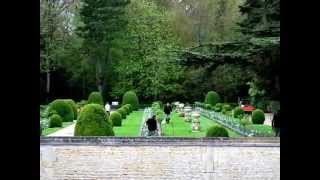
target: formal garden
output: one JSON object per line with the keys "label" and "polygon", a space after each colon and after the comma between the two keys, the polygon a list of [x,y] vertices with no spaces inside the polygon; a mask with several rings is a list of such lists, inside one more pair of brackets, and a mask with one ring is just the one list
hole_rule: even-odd
{"label": "formal garden", "polygon": [[[196,1],[176,0],[129,0],[91,1],[87,0],[59,1],[40,0],[40,9],[40,136],[106,136],[129,137],[147,136],[149,131],[146,122],[155,114],[157,129],[155,136],[170,137],[276,137],[273,117],[280,117],[280,0],[269,1],[207,0]],[[172,109],[170,120],[166,123],[165,106],[169,102]],[[110,104],[110,111],[105,105]]]}
{"label": "formal garden", "polygon": [[[165,121],[165,114],[163,110],[163,103],[160,101],[153,102],[150,106],[143,109],[139,107],[139,99],[134,91],[128,91],[123,96],[121,104],[113,107],[110,113],[105,110],[102,95],[98,92],[93,92],[89,95],[88,100],[83,100],[77,103],[70,99],[56,99],[46,106],[40,106],[40,120],[41,128],[40,135],[45,136],[51,135],[66,127],[74,125],[71,130],[72,136],[110,136],[129,137],[146,136],[146,125],[145,121],[153,115],[156,117],[159,132],[159,136],[180,137],[236,137],[257,136],[268,137],[275,136],[271,125],[265,123],[266,117],[265,112],[260,109],[256,109],[249,113],[245,112],[239,104],[225,103],[221,103],[219,94],[213,91],[208,92],[203,102],[198,101],[191,104],[187,104],[176,102],[172,103],[173,110],[170,116],[170,120],[167,124]],[[63,133],[58,136],[66,136]]]}

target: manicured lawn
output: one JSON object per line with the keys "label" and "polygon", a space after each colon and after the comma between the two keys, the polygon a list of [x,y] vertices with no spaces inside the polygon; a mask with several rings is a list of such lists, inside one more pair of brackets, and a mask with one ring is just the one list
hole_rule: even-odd
{"label": "manicured lawn", "polygon": [[252,125],[248,125],[248,127],[246,128],[257,130],[260,132],[262,132],[264,134],[268,134],[270,136],[274,136],[275,134],[272,128],[272,126],[266,125],[259,125],[256,124]]}
{"label": "manicured lawn", "polygon": [[[185,122],[183,118],[178,116],[175,112],[174,112],[171,117],[170,123],[168,124],[162,125],[162,130],[163,136],[169,136],[188,137],[205,137],[205,136],[207,129],[213,125],[217,125],[217,123],[202,116],[200,117],[200,121],[201,131],[199,132],[192,132],[191,125],[193,124]],[[238,134],[228,129],[227,128],[230,137],[239,137],[242,136]]]}
{"label": "manicured lawn", "polygon": [[142,121],[143,111],[134,111],[129,115],[127,115],[126,119],[122,120],[122,126],[118,127],[113,127],[114,133],[115,131],[115,136],[129,137],[140,136],[140,129]]}
{"label": "manicured lawn", "polygon": [[70,125],[74,123],[75,122],[63,122],[63,123],[62,127],[49,128],[43,129],[42,134],[42,136],[46,136],[57,131]]}

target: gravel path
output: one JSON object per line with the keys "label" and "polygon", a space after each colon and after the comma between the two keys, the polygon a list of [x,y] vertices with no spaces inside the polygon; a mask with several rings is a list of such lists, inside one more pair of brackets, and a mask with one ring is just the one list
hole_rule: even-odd
{"label": "gravel path", "polygon": [[53,133],[48,135],[49,136],[74,136],[74,131],[75,125],[76,123],[73,124],[57,131]]}

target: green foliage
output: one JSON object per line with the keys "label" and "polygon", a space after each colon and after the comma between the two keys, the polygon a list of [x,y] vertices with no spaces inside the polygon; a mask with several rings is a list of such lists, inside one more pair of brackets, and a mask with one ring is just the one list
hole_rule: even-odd
{"label": "green foliage", "polygon": [[163,119],[164,119],[165,115],[165,113],[161,110],[159,108],[156,112],[156,119],[160,124]]}
{"label": "green foliage", "polygon": [[90,93],[90,94],[88,98],[88,102],[86,103],[91,104],[93,103],[96,104],[104,105],[102,96],[100,92],[94,92]]}
{"label": "green foliage", "polygon": [[207,130],[206,137],[229,137],[228,131],[223,127],[219,125],[215,125],[211,127]]}
{"label": "green foliage", "polygon": [[70,122],[74,120],[74,113],[72,108],[66,101],[62,99],[59,99],[55,100],[49,104],[49,115],[52,114],[57,114],[61,117],[63,122]]}
{"label": "green foliage", "polygon": [[245,127],[247,127],[247,126],[252,124],[252,122],[250,120],[250,116],[249,115],[245,115],[241,118],[240,123],[241,125]]}
{"label": "green foliage", "polygon": [[111,122],[112,121],[114,126],[121,126],[122,122],[122,118],[121,114],[116,111],[112,112],[109,118]]}
{"label": "green foliage", "polygon": [[222,106],[223,110],[227,111],[231,111],[232,109],[232,108],[229,104],[225,104]]}
{"label": "green foliage", "polygon": [[125,113],[130,114],[130,108],[129,110],[128,106],[125,105],[121,107],[127,112]]}
{"label": "green foliage", "polygon": [[139,101],[137,96],[135,92],[133,91],[128,91],[123,95],[122,102],[122,106],[128,104],[130,104],[131,105],[133,110],[138,110],[139,106]]}
{"label": "green foliage", "polygon": [[87,104],[87,100],[81,100],[81,101],[77,103],[77,107],[81,108],[82,107],[86,105]]}
{"label": "green foliage", "polygon": [[234,110],[234,117],[236,118],[240,118],[241,120],[242,116],[243,118],[244,112],[240,107],[236,107]]}
{"label": "green foliage", "polygon": [[108,119],[108,117],[104,110],[103,106],[96,104],[89,104],[85,106],[84,107],[79,116],[77,123],[76,123],[74,135],[77,136],[114,136],[114,131],[113,133],[112,125]]}
{"label": "green foliage", "polygon": [[211,104],[205,104],[205,109],[211,110],[212,106]]}
{"label": "green foliage", "polygon": [[209,91],[206,96],[205,98],[205,102],[206,104],[210,104],[211,106],[215,106],[217,102],[218,104],[220,101],[220,97],[218,93],[217,95],[217,93],[213,91]]}
{"label": "green foliage", "polygon": [[52,115],[49,119],[49,126],[50,128],[57,127],[62,127],[62,118],[57,114]]}
{"label": "green foliage", "polygon": [[278,101],[270,101],[269,105],[270,111],[274,113],[278,111],[279,109],[280,111],[280,102]]}
{"label": "green foliage", "polygon": [[237,97],[240,92],[240,90],[246,88],[246,82],[252,78],[252,74],[251,70],[244,68],[243,67],[239,65],[229,64],[225,63],[225,64],[220,65],[213,71],[211,73],[208,80],[206,81],[212,82],[213,85],[215,89],[219,94],[223,94],[225,101],[235,101]]}
{"label": "green foliage", "polygon": [[255,124],[263,124],[265,119],[265,116],[263,111],[259,109],[257,109],[253,111],[252,114],[252,123]]}
{"label": "green foliage", "polygon": [[65,102],[69,104],[72,108],[74,115],[74,119],[77,119],[78,109],[77,111],[78,107],[77,109],[77,104],[71,99],[65,99]]}
{"label": "green foliage", "polygon": [[132,106],[133,105],[129,104],[124,105],[128,108],[129,112],[132,112],[133,110]]}
{"label": "green foliage", "polygon": [[217,112],[221,112],[222,110],[222,108],[223,104],[221,103],[216,103],[216,104],[213,109],[213,110]]}
{"label": "green foliage", "polygon": [[112,90],[112,96],[119,96],[125,92],[128,88],[135,90],[136,93],[139,94],[141,99],[160,99],[167,100],[174,99],[176,94],[182,93],[182,86],[178,81],[182,79],[182,68],[176,62],[177,54],[174,50],[178,48],[177,39],[173,32],[175,27],[172,21],[172,14],[166,9],[159,8],[154,1],[144,0],[139,1],[135,0],[128,6],[127,12],[130,19],[128,23],[128,28],[127,32],[123,34],[123,39],[117,41],[120,45],[116,48],[123,53],[116,59],[121,59],[119,64],[116,65],[116,69],[120,83],[116,83]]}
{"label": "green foliage", "polygon": [[127,113],[125,109],[121,108],[117,109],[117,112],[121,114],[122,119],[126,119],[126,117]]}

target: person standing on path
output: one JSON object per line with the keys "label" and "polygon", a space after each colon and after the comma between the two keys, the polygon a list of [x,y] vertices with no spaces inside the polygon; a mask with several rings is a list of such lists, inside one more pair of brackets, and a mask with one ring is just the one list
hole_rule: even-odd
{"label": "person standing on path", "polygon": [[278,137],[280,137],[280,110],[278,110],[274,115],[272,122],[272,126],[275,132],[275,136]]}
{"label": "person standing on path", "polygon": [[110,114],[110,104],[107,102],[105,106],[105,109],[108,114]]}
{"label": "person standing on path", "polygon": [[153,116],[146,121],[146,122],[148,129],[148,136],[152,136],[156,135],[157,125],[156,117],[155,115],[151,115]]}
{"label": "person standing on path", "polygon": [[167,103],[164,108],[165,118],[167,124],[168,124],[170,120],[170,116],[172,109],[171,105],[168,103]]}

